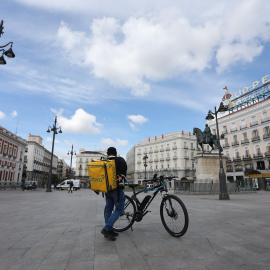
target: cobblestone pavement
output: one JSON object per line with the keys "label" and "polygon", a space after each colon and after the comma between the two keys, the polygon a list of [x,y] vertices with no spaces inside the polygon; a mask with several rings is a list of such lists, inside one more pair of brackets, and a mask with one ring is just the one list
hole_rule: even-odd
{"label": "cobblestone pavement", "polygon": [[206,269],[213,270],[251,270],[270,269],[270,192],[260,192],[249,194],[230,194],[231,201],[220,201],[217,195],[178,195],[184,202],[189,212],[190,224],[187,232],[182,238],[174,238],[167,233],[161,222],[159,213],[160,197],[157,196],[150,207],[151,213],[147,214],[142,222],[134,224],[133,231],[129,230],[120,234],[115,242],[107,240],[100,232],[104,223],[103,217],[104,199],[90,190],[80,190],[69,194],[65,191],[54,191],[49,193],[41,189],[34,191],[24,191],[18,190],[0,190],[0,270],[25,270],[38,269],[69,270],[74,269],[79,270],[88,269],[101,270],[108,269],[137,270],[156,269],[165,270],[175,269],[202,270]]}

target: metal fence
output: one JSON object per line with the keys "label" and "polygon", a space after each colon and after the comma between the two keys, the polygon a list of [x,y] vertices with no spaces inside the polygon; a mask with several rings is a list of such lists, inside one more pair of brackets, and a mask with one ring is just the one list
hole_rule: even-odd
{"label": "metal fence", "polygon": [[[220,184],[211,182],[207,183],[186,182],[180,181],[175,181],[174,190],[177,193],[211,193],[216,194],[220,193]],[[226,182],[228,194],[229,193],[242,192],[254,192],[257,190],[253,187],[252,183],[243,182],[237,183],[230,183]]]}

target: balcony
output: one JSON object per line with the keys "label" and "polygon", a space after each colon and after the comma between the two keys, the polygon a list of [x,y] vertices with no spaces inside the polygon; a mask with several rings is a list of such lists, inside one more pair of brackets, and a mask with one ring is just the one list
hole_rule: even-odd
{"label": "balcony", "polygon": [[251,160],[251,156],[249,155],[244,155],[243,158],[244,161]]}
{"label": "balcony", "polygon": [[164,161],[164,158],[160,158],[160,161]]}
{"label": "balcony", "polygon": [[270,139],[270,134],[268,133],[269,134],[264,134],[263,137],[264,140],[269,139]]}
{"label": "balcony", "polygon": [[261,153],[256,153],[258,154],[253,154],[253,158],[258,159],[259,159],[263,158],[263,154]]}
{"label": "balcony", "polygon": [[164,149],[162,148],[161,147],[160,152],[164,152]]}
{"label": "balcony", "polygon": [[256,141],[260,141],[260,137],[259,136],[255,136],[253,137],[252,138],[252,142]]}
{"label": "balcony", "polygon": [[184,146],[184,149],[188,149],[188,146]]}
{"label": "balcony", "polygon": [[242,145],[247,144],[249,143],[249,139],[245,138],[247,139],[241,140],[241,143]]}
{"label": "balcony", "polygon": [[231,167],[229,167],[225,170],[228,172],[233,172],[233,168]]}
{"label": "balcony", "polygon": [[223,145],[224,150],[225,148],[229,148],[230,147],[229,143],[226,143],[224,144]]}
{"label": "balcony", "polygon": [[261,121],[262,123],[270,121],[270,118],[268,117],[264,117]]}
{"label": "balcony", "polygon": [[149,163],[153,163],[153,159],[149,159]]}
{"label": "balcony", "polygon": [[228,134],[227,128],[226,131],[224,128],[222,132],[224,134]]}
{"label": "balcony", "polygon": [[241,157],[233,157],[233,161],[236,162],[240,162],[241,161]]}
{"label": "balcony", "polygon": [[240,126],[240,130],[246,129],[247,127],[247,125],[245,124]]}
{"label": "balcony", "polygon": [[156,149],[155,148],[154,153],[158,153],[158,149]]}
{"label": "balcony", "polygon": [[189,156],[184,156],[184,159],[189,159]]}
{"label": "balcony", "polygon": [[227,157],[226,162],[227,163],[231,163],[233,161],[231,159]]}
{"label": "balcony", "polygon": [[267,157],[270,157],[270,151],[268,151],[263,154]]}
{"label": "balcony", "polygon": [[174,155],[173,160],[177,160],[178,158],[179,157],[175,156]]}
{"label": "balcony", "polygon": [[173,146],[172,149],[175,150],[177,149],[177,146]]}
{"label": "balcony", "polygon": [[149,154],[152,154],[153,152],[153,150],[151,150],[150,149]]}
{"label": "balcony", "polygon": [[231,133],[236,132],[237,131],[237,127],[233,127],[235,128],[231,128]]}
{"label": "balcony", "polygon": [[141,161],[137,161],[137,164],[141,164]]}
{"label": "balcony", "polygon": [[170,157],[168,157],[167,156],[166,161],[170,161]]}
{"label": "balcony", "polygon": [[257,125],[258,125],[258,121],[253,121],[250,123],[250,127]]}
{"label": "balcony", "polygon": [[156,158],[155,157],[154,162],[158,162],[158,158]]}
{"label": "balcony", "polygon": [[137,155],[141,155],[141,152],[137,152]]}
{"label": "balcony", "polygon": [[243,168],[241,167],[235,167],[235,170],[236,172],[243,171]]}
{"label": "balcony", "polygon": [[146,155],[147,155],[147,151],[144,151],[143,154]]}
{"label": "balcony", "polygon": [[166,151],[170,151],[170,147],[168,147],[167,146]]}
{"label": "balcony", "polygon": [[233,143],[232,141],[232,146],[239,146],[239,141],[234,141]]}

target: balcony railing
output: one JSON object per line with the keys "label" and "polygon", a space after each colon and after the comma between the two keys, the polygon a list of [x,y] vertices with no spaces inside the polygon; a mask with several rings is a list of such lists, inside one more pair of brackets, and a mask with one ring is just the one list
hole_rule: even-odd
{"label": "balcony railing", "polygon": [[223,143],[223,148],[229,148],[230,147],[229,143],[225,143],[224,145]]}
{"label": "balcony railing", "polygon": [[230,167],[225,170],[228,172],[233,172],[233,168]]}
{"label": "balcony railing", "polygon": [[170,148],[168,147],[167,146],[166,151],[170,151]]}
{"label": "balcony railing", "polygon": [[265,155],[265,156],[269,157],[270,155],[270,151],[268,151],[264,153]]}
{"label": "balcony railing", "polygon": [[238,171],[243,171],[243,168],[241,167],[235,167],[235,171],[240,172]]}
{"label": "balcony railing", "polygon": [[246,129],[247,127],[247,125],[245,124],[240,126],[240,130]]}
{"label": "balcony railing", "polygon": [[237,162],[241,161],[241,157],[233,157],[233,161]]}
{"label": "balcony railing", "polygon": [[137,152],[137,155],[141,155],[141,152]]}
{"label": "balcony railing", "polygon": [[243,156],[243,160],[247,161],[245,160],[251,160],[251,156],[249,155],[245,155]]}
{"label": "balcony railing", "polygon": [[170,157],[168,157],[167,156],[166,161],[170,161]]}
{"label": "balcony railing", "polygon": [[244,144],[248,144],[249,143],[249,139],[245,138],[247,139],[241,140],[241,144],[243,145]]}
{"label": "balcony railing", "polygon": [[253,154],[253,157],[256,158],[263,158],[263,154],[261,153],[256,153],[258,154]]}
{"label": "balcony railing", "polygon": [[239,146],[239,141],[234,141],[233,143],[232,141],[232,146]]}
{"label": "balcony railing", "polygon": [[258,125],[258,121],[253,121],[250,123],[250,127],[257,125]]}
{"label": "balcony railing", "polygon": [[260,141],[260,137],[259,136],[255,136],[253,137],[252,138],[252,142],[256,141]]}
{"label": "balcony railing", "polygon": [[270,121],[270,118],[269,117],[265,117],[260,121],[263,123],[269,121]]}
{"label": "balcony railing", "polygon": [[235,128],[231,128],[231,132],[233,132],[237,131],[237,127],[233,127]]}
{"label": "balcony railing", "polygon": [[270,133],[265,134],[263,135],[263,139],[269,139],[270,137]]}

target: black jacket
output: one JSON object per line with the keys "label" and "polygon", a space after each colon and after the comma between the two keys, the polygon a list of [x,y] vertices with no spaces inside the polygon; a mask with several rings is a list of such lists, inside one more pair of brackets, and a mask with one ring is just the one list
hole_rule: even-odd
{"label": "black jacket", "polygon": [[125,159],[121,157],[109,156],[108,159],[113,160],[115,160],[116,172],[117,176],[118,175],[126,176],[127,169],[127,165]]}

